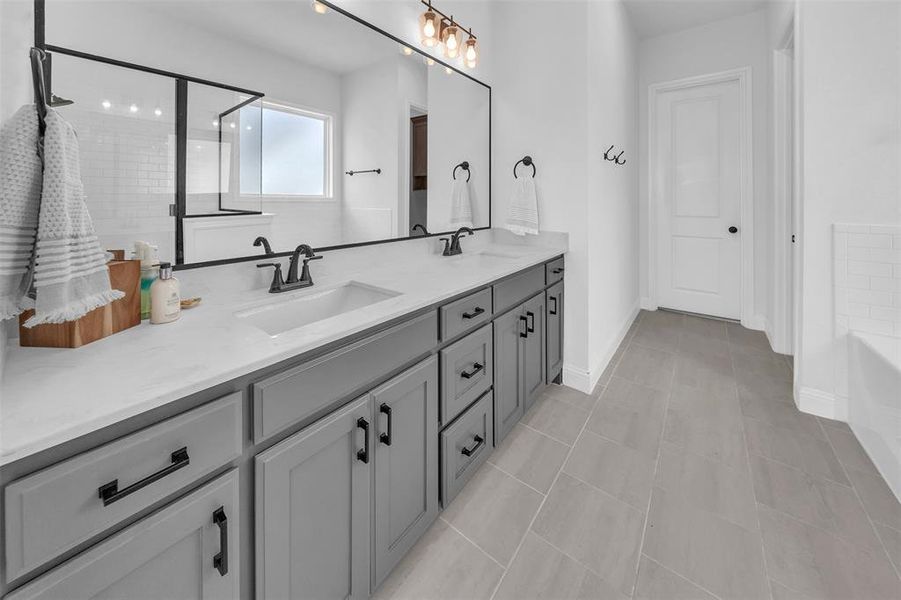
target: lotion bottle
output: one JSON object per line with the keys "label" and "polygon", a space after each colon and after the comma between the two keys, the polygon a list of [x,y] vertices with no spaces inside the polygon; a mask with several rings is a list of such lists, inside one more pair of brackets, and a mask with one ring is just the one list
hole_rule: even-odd
{"label": "lotion bottle", "polygon": [[172,276],[171,263],[163,262],[159,264],[159,277],[150,285],[151,306],[150,323],[159,324],[173,322],[179,318],[181,309],[180,302],[180,292],[179,281]]}

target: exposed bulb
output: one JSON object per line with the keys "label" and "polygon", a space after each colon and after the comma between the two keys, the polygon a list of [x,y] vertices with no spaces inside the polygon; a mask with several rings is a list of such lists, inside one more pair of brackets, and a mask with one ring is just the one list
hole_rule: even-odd
{"label": "exposed bulb", "polygon": [[324,14],[328,11],[328,7],[323,3],[316,0],[312,0],[312,7],[314,11],[318,14]]}
{"label": "exposed bulb", "polygon": [[455,36],[453,35],[449,35],[446,40],[446,45],[448,49],[452,51],[457,49],[457,41]]}
{"label": "exposed bulb", "polygon": [[464,58],[468,61],[472,61],[476,60],[477,55],[474,46],[469,45],[466,50]]}
{"label": "exposed bulb", "polygon": [[430,20],[426,20],[423,30],[423,32],[427,38],[432,38],[435,36],[435,30],[436,32],[435,26],[433,20],[429,19]]}

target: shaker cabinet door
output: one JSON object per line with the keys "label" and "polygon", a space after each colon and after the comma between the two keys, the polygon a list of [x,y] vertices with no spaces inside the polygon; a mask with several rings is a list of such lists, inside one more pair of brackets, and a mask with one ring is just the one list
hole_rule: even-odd
{"label": "shaker cabinet door", "polygon": [[546,314],[547,332],[547,376],[548,384],[552,382],[562,373],[563,357],[563,312],[564,294],[563,283],[559,282],[547,290]]}
{"label": "shaker cabinet door", "polygon": [[374,539],[373,590],[377,587],[397,563],[429,527],[438,514],[438,359],[435,355],[402,373],[371,393],[374,424],[374,505],[373,522]]}
{"label": "shaker cabinet door", "polygon": [[239,547],[238,474],[233,470],[105,540],[5,597],[6,600],[61,599],[73,600],[106,598],[200,600],[238,599],[240,562]]}
{"label": "shaker cabinet door", "polygon": [[370,537],[370,465],[372,458],[373,428],[368,394],[256,456],[255,553],[257,598],[331,600],[369,597]]}
{"label": "shaker cabinet door", "polygon": [[523,312],[526,317],[526,328],[527,336],[522,340],[523,372],[524,410],[528,411],[545,388],[546,379],[545,312],[545,294],[541,293],[525,302]]}
{"label": "shaker cabinet door", "polygon": [[523,364],[520,348],[521,342],[526,334],[526,317],[520,309],[515,309],[495,320],[494,325],[494,383],[495,387],[494,400],[494,445],[499,445],[506,435],[520,419],[524,412],[523,401]]}

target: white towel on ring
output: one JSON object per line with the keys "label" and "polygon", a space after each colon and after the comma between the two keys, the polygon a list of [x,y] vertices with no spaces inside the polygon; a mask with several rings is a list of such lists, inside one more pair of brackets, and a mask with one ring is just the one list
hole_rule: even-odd
{"label": "white towel on ring", "polygon": [[106,255],[97,238],[85,201],[85,196],[80,174],[78,141],[73,127],[52,110],[47,110],[44,146],[44,170],[35,251],[34,289],[36,295],[34,304],[35,314],[24,323],[27,328],[46,323],[58,323],[75,320],[89,312],[124,296],[123,292],[111,289]]}
{"label": "white towel on ring", "polygon": [[451,202],[451,213],[450,224],[456,227],[473,227],[472,214],[472,208],[468,181],[461,176],[459,179],[454,179]]}
{"label": "white towel on ring", "polygon": [[539,219],[536,187],[532,176],[523,175],[514,178],[512,196],[505,225],[507,229],[517,235],[535,234],[539,234]]}

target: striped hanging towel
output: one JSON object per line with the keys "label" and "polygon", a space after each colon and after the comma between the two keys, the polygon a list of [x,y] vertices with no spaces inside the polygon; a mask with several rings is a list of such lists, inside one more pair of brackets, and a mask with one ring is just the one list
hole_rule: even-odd
{"label": "striped hanging towel", "polygon": [[46,121],[44,170],[35,251],[34,289],[36,294],[34,315],[25,322],[26,327],[47,323],[58,323],[75,320],[89,312],[124,296],[123,292],[111,289],[106,254],[100,245],[87,209],[79,165],[79,146],[74,129],[53,110],[48,110]]}
{"label": "striped hanging towel", "polygon": [[512,196],[505,224],[506,228],[517,235],[535,234],[539,234],[539,221],[537,195],[534,178],[527,175],[514,178]]}
{"label": "striped hanging towel", "polygon": [[36,108],[33,104],[23,106],[0,127],[0,321],[14,317],[34,305],[27,295],[31,280],[29,266],[34,247],[40,202],[42,179],[42,166],[37,151],[39,128]]}

